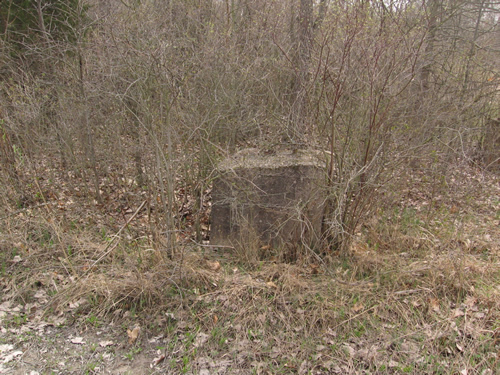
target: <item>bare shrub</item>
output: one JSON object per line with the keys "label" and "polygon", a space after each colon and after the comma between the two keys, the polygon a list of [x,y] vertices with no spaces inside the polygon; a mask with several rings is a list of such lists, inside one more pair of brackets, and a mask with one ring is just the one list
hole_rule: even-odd
{"label": "bare shrub", "polygon": [[[48,181],[63,176],[75,194],[84,194],[105,208],[116,198],[112,193],[118,191],[136,206],[147,198],[155,245],[173,255],[178,231],[186,229],[184,208],[187,195],[192,195],[195,239],[199,242],[208,238],[201,224],[208,209],[207,200],[216,165],[224,157],[242,147],[257,146],[270,154],[281,148],[310,148],[326,150],[324,193],[328,205],[323,228],[323,250],[347,252],[360,224],[376,211],[388,182],[409,171],[408,165],[425,170],[436,182],[458,158],[474,163],[475,148],[492,149],[488,118],[498,117],[498,82],[495,69],[498,28],[495,22],[495,10],[480,2],[469,3],[436,1],[400,3],[389,7],[382,3],[342,2],[334,5],[324,1],[267,2],[258,0],[198,3],[174,0],[164,4],[153,1],[128,4],[117,0],[105,3],[96,1],[78,2],[74,15],[79,22],[64,23],[72,38],[41,34],[43,22],[33,35],[39,35],[24,44],[20,59],[10,38],[2,38],[2,77],[2,128],[7,136],[2,143],[3,156],[12,176],[14,164],[18,175],[47,178],[39,189],[33,182],[35,194],[51,192]],[[485,165],[496,162],[494,155]],[[26,163],[20,166],[21,153]]]}

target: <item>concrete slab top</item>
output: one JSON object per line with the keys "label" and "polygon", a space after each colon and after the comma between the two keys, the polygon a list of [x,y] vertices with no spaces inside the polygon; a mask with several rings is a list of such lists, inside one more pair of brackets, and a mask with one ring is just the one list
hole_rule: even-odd
{"label": "concrete slab top", "polygon": [[297,166],[299,165],[320,167],[325,165],[327,153],[321,151],[313,150],[280,151],[273,154],[263,154],[258,149],[252,148],[244,149],[219,164],[219,170],[222,171],[240,168],[248,169],[252,168],[275,169],[283,167]]}

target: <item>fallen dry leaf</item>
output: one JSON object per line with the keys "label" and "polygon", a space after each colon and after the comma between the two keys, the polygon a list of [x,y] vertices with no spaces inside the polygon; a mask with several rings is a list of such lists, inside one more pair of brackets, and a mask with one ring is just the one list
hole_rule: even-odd
{"label": "fallen dry leaf", "polygon": [[352,308],[351,310],[355,313],[357,313],[363,310],[364,309],[364,305],[360,302],[357,302]]}
{"label": "fallen dry leaf", "polygon": [[86,301],[84,299],[80,299],[80,300],[74,302],[70,302],[68,306],[70,309],[74,309],[80,307],[80,305],[84,304]]}
{"label": "fallen dry leaf", "polygon": [[140,326],[136,326],[133,330],[127,330],[127,334],[129,338],[128,342],[130,346],[131,345],[136,341],[140,333]]}
{"label": "fallen dry leaf", "polygon": [[333,337],[337,337],[337,332],[333,330],[329,327],[328,326],[326,333],[331,336]]}
{"label": "fallen dry leaf", "polygon": [[435,312],[440,312],[439,300],[435,298],[430,298],[429,301],[429,307]]}
{"label": "fallen dry leaf", "polygon": [[356,352],[354,348],[351,345],[344,343],[343,346],[344,351],[351,357],[355,357],[354,356]]}
{"label": "fallen dry leaf", "polygon": [[271,288],[277,289],[277,285],[272,281],[268,281],[267,283],[266,281],[266,285]]}
{"label": "fallen dry leaf", "polygon": [[467,296],[464,301],[465,305],[470,308],[474,306],[477,302],[477,299],[475,297],[471,296]]}
{"label": "fallen dry leaf", "polygon": [[14,347],[14,345],[8,344],[4,344],[0,345],[0,353],[9,351],[13,349]]}
{"label": "fallen dry leaf", "polygon": [[206,262],[209,269],[215,272],[219,271],[221,267],[220,263],[217,261],[211,261],[207,260]]}
{"label": "fallen dry leaf", "polygon": [[48,324],[56,326],[56,327],[61,326],[66,323],[66,318],[63,316],[58,317],[54,316],[48,318],[49,323]]}
{"label": "fallen dry leaf", "polygon": [[2,363],[6,363],[5,364],[12,361],[15,358],[22,355],[24,353],[21,351],[15,351],[11,353],[10,353],[6,356],[4,358],[2,362]]}
{"label": "fallen dry leaf", "polygon": [[209,336],[210,335],[204,334],[206,333],[199,332],[195,338],[194,347],[198,348],[200,347],[208,340]]}
{"label": "fallen dry leaf", "polygon": [[160,355],[160,356],[153,359],[153,366],[156,366],[162,362],[165,358],[165,354],[164,354]]}
{"label": "fallen dry leaf", "polygon": [[75,344],[79,344],[80,345],[85,344],[85,342],[82,337],[75,337],[71,339],[71,343]]}
{"label": "fallen dry leaf", "polygon": [[485,313],[481,312],[476,312],[478,313],[474,313],[474,317],[478,319],[483,319],[486,315]]}
{"label": "fallen dry leaf", "polygon": [[314,275],[319,274],[319,265],[317,264],[310,264],[311,272]]}
{"label": "fallen dry leaf", "polygon": [[99,345],[102,347],[106,347],[114,345],[114,342],[112,341],[103,341],[99,342]]}
{"label": "fallen dry leaf", "polygon": [[281,349],[277,347],[273,347],[271,350],[271,353],[269,354],[270,358],[274,359],[282,355]]}
{"label": "fallen dry leaf", "polygon": [[390,359],[388,366],[390,368],[392,368],[399,367],[399,363],[397,361],[391,360]]}
{"label": "fallen dry leaf", "polygon": [[9,312],[11,311],[11,301],[6,301],[1,304],[0,305],[0,311]]}
{"label": "fallen dry leaf", "polygon": [[460,317],[465,315],[465,313],[460,309],[455,309],[453,312],[453,318],[455,318]]}
{"label": "fallen dry leaf", "polygon": [[47,294],[45,290],[40,290],[35,293],[34,298],[39,299],[45,299],[47,298]]}
{"label": "fallen dry leaf", "polygon": [[417,307],[416,308],[421,306],[421,302],[417,300],[413,300],[411,303],[413,307]]}

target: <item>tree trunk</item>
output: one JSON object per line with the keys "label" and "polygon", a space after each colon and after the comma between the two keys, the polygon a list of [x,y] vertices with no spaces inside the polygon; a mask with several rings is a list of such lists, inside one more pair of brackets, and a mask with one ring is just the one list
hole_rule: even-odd
{"label": "tree trunk", "polygon": [[300,5],[298,14],[296,14],[296,7],[292,5],[291,23],[292,53],[292,58],[294,73],[291,84],[290,103],[290,110],[287,141],[295,146],[301,146],[304,142],[304,137],[306,133],[307,111],[307,85],[309,78],[308,72],[310,64],[312,44],[313,10],[313,0],[300,0]]}
{"label": "tree trunk", "polygon": [[429,0],[427,3],[429,10],[426,42],[424,58],[424,64],[421,70],[421,88],[423,92],[427,92],[430,87],[430,77],[432,70],[432,66],[435,42],[436,40],[437,25],[438,13],[440,5],[440,0]]}
{"label": "tree trunk", "polygon": [[102,203],[102,200],[100,192],[100,179],[97,167],[96,154],[95,152],[94,141],[89,119],[89,113],[88,102],[85,90],[84,81],[84,75],[83,58],[80,50],[78,53],[79,71],[79,75],[80,97],[82,105],[82,118],[81,131],[86,157],[89,163],[89,165],[93,173],[93,180],[95,193],[95,197],[98,203]]}
{"label": "tree trunk", "polygon": [[479,37],[479,32],[481,21],[483,14],[485,4],[485,0],[481,0],[478,12],[472,40],[470,42],[470,47],[468,52],[467,57],[465,68],[464,79],[462,89],[462,97],[467,93],[469,86],[469,81],[471,73],[471,67],[472,61],[476,51],[476,43]]}

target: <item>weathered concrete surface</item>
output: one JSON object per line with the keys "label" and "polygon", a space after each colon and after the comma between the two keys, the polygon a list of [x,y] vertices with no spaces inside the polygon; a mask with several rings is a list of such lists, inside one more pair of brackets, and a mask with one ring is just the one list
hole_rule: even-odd
{"label": "weathered concrete surface", "polygon": [[321,189],[324,179],[324,172],[321,153],[309,151],[283,152],[273,155],[264,155],[253,149],[247,149],[222,162],[219,168],[220,175],[214,182],[212,191],[211,244],[218,245],[249,245],[245,242],[256,240],[261,245],[271,244],[275,246],[303,241],[313,243],[319,238],[323,213],[323,199]]}

